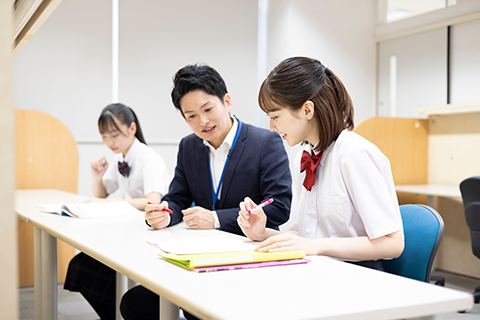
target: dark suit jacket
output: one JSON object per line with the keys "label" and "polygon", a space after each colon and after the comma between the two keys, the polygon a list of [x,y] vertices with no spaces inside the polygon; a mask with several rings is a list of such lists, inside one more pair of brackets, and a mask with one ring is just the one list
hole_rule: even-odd
{"label": "dark suit jacket", "polygon": [[[244,235],[237,223],[239,204],[248,195],[257,205],[264,199],[273,198],[275,202],[263,208],[267,216],[267,227],[278,229],[278,226],[286,222],[289,217],[291,201],[291,177],[288,159],[280,136],[276,133],[247,124],[243,123],[242,128],[230,159],[225,170],[220,198],[215,207],[222,230],[240,235]],[[167,201],[172,212],[170,226],[179,223],[183,218],[182,210],[190,207],[192,203],[205,209],[212,210],[213,203],[210,171],[207,154],[208,150],[201,139],[193,133],[181,140],[177,157],[177,163],[174,176],[169,188],[169,192],[163,197],[162,201]]]}

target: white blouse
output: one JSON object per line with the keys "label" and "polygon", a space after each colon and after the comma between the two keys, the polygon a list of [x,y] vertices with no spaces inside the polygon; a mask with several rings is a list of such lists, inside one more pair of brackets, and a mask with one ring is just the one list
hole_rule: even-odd
{"label": "white blouse", "polygon": [[[103,183],[106,189],[107,194],[111,194],[120,188],[122,198],[126,199],[143,198],[150,193],[155,192],[159,193],[163,196],[168,192],[168,188],[170,181],[165,163],[161,156],[146,145],[136,139],[124,158],[122,153],[116,154],[113,159],[103,177]],[[130,173],[128,178],[121,175],[118,169],[118,162],[126,161],[130,167]]]}
{"label": "white blouse", "polygon": [[[203,143],[207,146],[209,151],[210,171],[211,173],[215,191],[216,193],[227,157],[230,149],[233,143],[237,130],[239,124],[235,117],[231,117],[233,123],[231,128],[229,132],[223,142],[217,150],[207,141],[203,139]],[[219,229],[221,227],[218,216],[214,209],[212,212],[214,219],[214,228]],[[217,197],[219,199],[221,199],[222,186],[220,186]],[[205,208],[210,210],[212,208]]]}
{"label": "white blouse", "polygon": [[326,149],[316,172],[316,181],[310,192],[306,190],[303,184],[306,173],[300,173],[300,161],[303,150],[311,152],[311,146],[307,146],[296,155],[292,174],[293,182],[292,188],[293,196],[290,217],[287,227],[293,231],[298,231],[299,235],[306,238],[349,237],[367,236],[372,240],[403,229],[401,217],[389,160],[376,146],[357,134],[349,130],[344,130],[334,142]]}

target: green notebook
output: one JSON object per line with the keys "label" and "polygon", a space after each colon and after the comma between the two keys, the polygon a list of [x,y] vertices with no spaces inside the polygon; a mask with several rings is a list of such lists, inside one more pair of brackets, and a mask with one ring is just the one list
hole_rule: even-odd
{"label": "green notebook", "polygon": [[245,251],[241,252],[209,253],[205,254],[185,254],[161,253],[158,255],[172,262],[180,265],[186,268],[192,268],[208,266],[225,265],[234,264],[253,263],[267,261],[289,260],[294,259],[300,259],[305,257],[305,251],[293,251],[271,252]]}

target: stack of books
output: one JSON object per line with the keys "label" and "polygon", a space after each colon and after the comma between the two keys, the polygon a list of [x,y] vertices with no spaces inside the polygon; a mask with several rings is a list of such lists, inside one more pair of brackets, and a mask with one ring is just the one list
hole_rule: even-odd
{"label": "stack of books", "polygon": [[202,273],[208,272],[243,269],[300,264],[310,262],[305,257],[305,251],[260,252],[254,250],[258,244],[253,242],[233,239],[225,235],[216,235],[218,236],[191,238],[161,239],[146,241],[162,250],[159,256],[174,264],[189,270]]}

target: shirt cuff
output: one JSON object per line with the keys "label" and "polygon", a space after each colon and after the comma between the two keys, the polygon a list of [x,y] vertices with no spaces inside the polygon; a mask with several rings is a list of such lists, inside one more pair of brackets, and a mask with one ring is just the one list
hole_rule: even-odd
{"label": "shirt cuff", "polygon": [[218,216],[215,210],[212,210],[212,213],[215,221],[214,224],[214,228],[216,229],[220,229],[221,225],[220,227],[220,223],[218,217]]}

